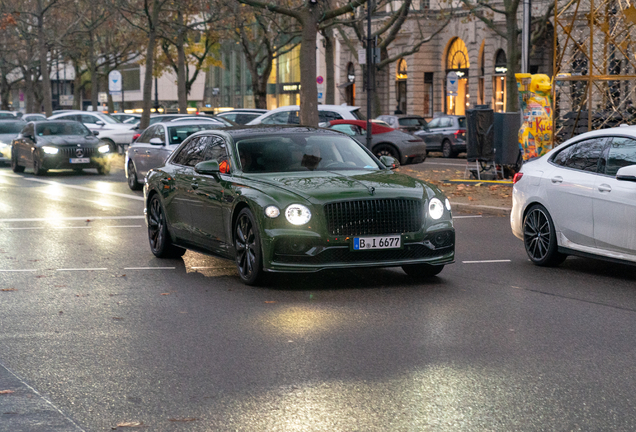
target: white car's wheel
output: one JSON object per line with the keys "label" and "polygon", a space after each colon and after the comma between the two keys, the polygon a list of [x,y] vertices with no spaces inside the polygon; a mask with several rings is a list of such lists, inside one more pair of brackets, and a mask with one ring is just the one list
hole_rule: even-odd
{"label": "white car's wheel", "polygon": [[556,233],[552,219],[545,207],[535,203],[528,211],[524,219],[523,228],[525,249],[531,261],[538,266],[557,266],[563,262],[567,256],[558,252]]}

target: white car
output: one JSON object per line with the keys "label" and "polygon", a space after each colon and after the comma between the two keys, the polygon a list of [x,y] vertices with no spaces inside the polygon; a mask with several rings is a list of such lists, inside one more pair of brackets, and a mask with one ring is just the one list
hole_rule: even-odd
{"label": "white car", "polygon": [[513,234],[524,241],[526,251],[531,261],[540,266],[556,266],[563,262],[568,255],[578,255],[636,264],[636,169],[636,125],[588,132],[571,139],[541,157],[526,163],[514,179],[511,224]]}
{"label": "white car", "polygon": [[[278,108],[270,111],[248,122],[247,125],[270,124],[299,124],[299,105],[291,105]],[[319,121],[321,125],[326,125],[333,120],[365,120],[364,116],[359,112],[359,107],[340,105],[318,105]]]}
{"label": "white car", "polygon": [[135,133],[134,126],[130,124],[124,124],[106,114],[100,112],[80,111],[69,111],[53,115],[48,120],[71,120],[78,121],[84,124],[89,130],[98,132],[98,138],[110,146],[112,152],[116,152],[118,147],[122,147],[130,144]]}

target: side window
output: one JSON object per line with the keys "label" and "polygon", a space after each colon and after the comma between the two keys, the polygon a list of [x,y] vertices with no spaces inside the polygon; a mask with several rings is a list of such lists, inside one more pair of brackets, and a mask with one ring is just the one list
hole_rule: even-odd
{"label": "side window", "polygon": [[97,120],[96,118],[90,115],[82,115],[80,116],[81,120],[80,121],[85,124],[95,124]]}
{"label": "side window", "polygon": [[568,168],[597,173],[599,161],[604,147],[605,142],[605,138],[593,138],[575,144],[563,166]]}
{"label": "side window", "polygon": [[334,120],[338,120],[342,119],[342,116],[336,112],[328,111],[324,111],[320,110],[319,113],[319,122],[328,122]]}
{"label": "side window", "polygon": [[152,135],[151,134],[150,138],[159,138],[165,145],[165,133],[164,126],[160,125],[159,125],[154,128]]}
{"label": "side window", "polygon": [[270,115],[270,116],[263,119],[262,123],[265,124],[288,124],[289,122],[289,116],[290,112],[288,111],[282,111],[284,112],[280,112]]}
{"label": "side window", "polygon": [[228,157],[226,144],[224,139],[220,137],[216,136],[207,137],[207,149],[206,151],[205,160],[211,160],[215,159],[218,161],[221,174],[226,174],[230,172],[230,162]]}
{"label": "side window", "polygon": [[449,128],[453,126],[453,123],[452,118],[448,117],[443,117],[445,118],[442,118],[440,127],[445,128]]}
{"label": "side window", "polygon": [[437,117],[439,118],[435,118],[428,123],[429,130],[430,129],[434,129],[439,127],[441,118]]}
{"label": "side window", "polygon": [[332,129],[337,131],[346,133],[348,135],[353,136],[357,134],[357,126],[345,124],[338,124],[330,127],[330,129]]}
{"label": "side window", "polygon": [[[174,164],[183,165],[193,166],[197,163],[203,159],[205,147],[205,140],[200,139],[203,137],[195,137],[189,141],[183,146],[178,150],[178,152],[172,161]],[[196,157],[200,157],[200,160],[195,161]]]}
{"label": "side window", "polygon": [[632,139],[619,137],[614,137],[609,147],[609,151],[606,162],[605,173],[607,175],[615,176],[618,170],[623,167],[636,164],[636,141]]}
{"label": "side window", "polygon": [[289,124],[293,124],[297,125],[300,124],[299,115],[299,111],[290,111],[289,114]]}
{"label": "side window", "polygon": [[21,132],[22,135],[25,136],[35,136],[34,127],[35,126],[31,123],[27,125],[26,125]]}
{"label": "side window", "polygon": [[149,141],[151,137],[154,132],[154,127],[148,127],[136,141],[136,143],[149,143]]}

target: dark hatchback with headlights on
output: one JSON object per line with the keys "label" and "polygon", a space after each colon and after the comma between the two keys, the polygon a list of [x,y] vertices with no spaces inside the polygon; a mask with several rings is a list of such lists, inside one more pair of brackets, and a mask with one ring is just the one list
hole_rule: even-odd
{"label": "dark hatchback with headlights on", "polygon": [[191,136],[169,157],[164,166],[149,171],[144,189],[150,249],[158,258],[182,256],[186,248],[210,253],[234,260],[240,277],[245,284],[256,284],[263,278],[264,272],[313,272],[326,269],[401,266],[406,273],[415,277],[429,277],[438,274],[445,265],[454,262],[455,236],[449,201],[437,187],[415,178],[397,173],[388,168],[397,162],[390,156],[375,157],[369,150],[348,136],[335,131],[296,126],[252,127],[199,132]]}
{"label": "dark hatchback with headlights on", "polygon": [[82,123],[75,121],[60,121],[44,121],[27,123],[18,136],[13,140],[11,150],[11,165],[14,172],[21,172],[28,168],[33,169],[34,175],[43,175],[50,169],[67,169],[80,170],[88,168],[96,168],[99,174],[106,174],[110,173],[109,145],[101,141],[87,128]]}

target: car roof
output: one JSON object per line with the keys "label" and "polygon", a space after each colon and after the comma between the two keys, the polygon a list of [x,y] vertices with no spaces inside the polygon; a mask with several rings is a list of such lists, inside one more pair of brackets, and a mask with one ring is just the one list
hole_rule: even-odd
{"label": "car roof", "polygon": [[251,108],[236,108],[238,109],[234,109],[222,112],[217,114],[218,115],[230,113],[235,113],[239,112],[240,113],[265,113],[269,111],[270,110],[265,109]]}
{"label": "car roof", "polygon": [[158,125],[162,125],[168,127],[175,127],[193,125],[215,125],[224,126],[221,122],[217,122],[194,120],[183,120],[185,121],[174,122],[170,121],[162,122],[157,122],[150,126],[153,127]]}
{"label": "car roof", "polygon": [[312,133],[327,134],[335,136],[342,136],[342,133],[337,131],[331,130],[324,128],[316,128],[307,126],[289,125],[255,125],[249,126],[241,125],[239,126],[230,127],[220,130],[235,138],[242,138],[252,136],[275,136],[283,133],[287,134],[291,133],[300,134],[310,134]]}
{"label": "car roof", "polygon": [[617,136],[626,135],[631,137],[636,138],[636,126],[620,126],[618,127],[608,128],[591,131],[580,134],[573,137],[565,141],[563,144],[567,144],[571,142],[578,141],[584,139],[600,136],[605,136],[612,135]]}

